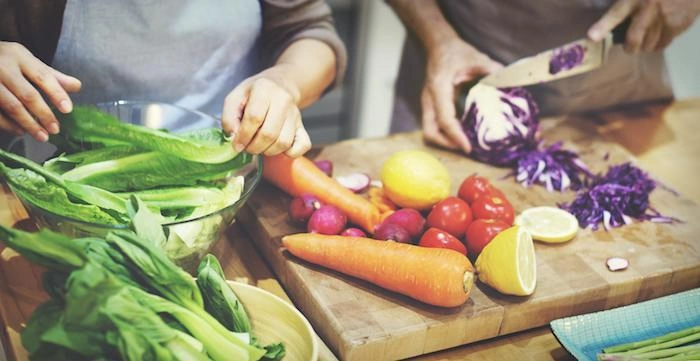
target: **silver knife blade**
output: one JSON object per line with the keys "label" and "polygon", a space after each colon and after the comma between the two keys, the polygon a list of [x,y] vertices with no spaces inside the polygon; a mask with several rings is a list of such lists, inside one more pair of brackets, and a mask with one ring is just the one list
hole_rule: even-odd
{"label": "silver knife blade", "polygon": [[[613,44],[613,39],[610,33],[606,38],[599,42],[594,42],[589,39],[580,39],[556,48],[547,50],[530,57],[523,58],[501,69],[482,78],[479,83],[501,88],[523,86],[547,82],[587,72],[599,68],[605,61],[609,51]],[[563,52],[570,51],[576,47],[583,47],[584,51],[583,58],[579,64],[567,69],[550,71],[550,62],[552,58],[559,55]]]}

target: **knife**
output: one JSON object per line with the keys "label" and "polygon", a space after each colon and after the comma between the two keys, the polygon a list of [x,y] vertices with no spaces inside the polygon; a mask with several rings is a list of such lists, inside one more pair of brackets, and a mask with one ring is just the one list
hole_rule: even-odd
{"label": "knife", "polygon": [[604,64],[612,44],[623,44],[631,20],[627,19],[618,26],[600,42],[595,42],[587,38],[577,40],[556,48],[547,50],[530,57],[523,58],[501,69],[482,78],[477,82],[499,88],[523,86],[547,82],[587,72],[598,68]]}

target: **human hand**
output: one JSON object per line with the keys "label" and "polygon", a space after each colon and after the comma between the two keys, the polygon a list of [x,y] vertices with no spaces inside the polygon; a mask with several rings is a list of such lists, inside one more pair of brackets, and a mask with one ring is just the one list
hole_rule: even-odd
{"label": "human hand", "polygon": [[54,106],[63,113],[69,113],[72,109],[72,103],[67,92],[77,92],[81,86],[80,80],[62,73],[46,65],[33,55],[22,45],[18,43],[0,41],[0,130],[18,135],[22,135],[26,131],[36,140],[44,142],[48,140],[48,134],[57,134],[60,130],[58,120],[38,90],[43,92]]}
{"label": "human hand", "polygon": [[311,148],[311,142],[309,136],[303,125],[299,108],[297,103],[300,96],[299,91],[285,76],[286,69],[284,65],[276,65],[247,79],[237,86],[225,99],[222,117],[222,126],[225,132],[233,135],[232,144],[237,151],[246,151],[250,153],[271,156],[284,153],[291,157],[301,156]]}
{"label": "human hand", "polygon": [[455,87],[480,75],[487,74],[499,69],[503,66],[458,38],[453,38],[428,51],[426,79],[421,95],[423,137],[428,141],[449,149],[460,149],[466,153],[471,152],[471,146],[466,136],[463,132],[459,121],[456,116],[455,104]]}
{"label": "human hand", "polygon": [[627,18],[631,16],[631,22],[626,35],[624,50],[631,53],[642,51],[649,52],[662,50],[669,45],[674,38],[690,27],[700,12],[700,1],[694,0],[618,0],[588,31],[588,37],[595,41],[601,41],[608,32]]}

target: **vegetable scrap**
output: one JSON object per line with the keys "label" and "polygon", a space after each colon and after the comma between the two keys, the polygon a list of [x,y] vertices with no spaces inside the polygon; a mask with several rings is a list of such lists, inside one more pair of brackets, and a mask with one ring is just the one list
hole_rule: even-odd
{"label": "vegetable scrap", "polygon": [[554,50],[549,65],[549,73],[553,75],[573,68],[582,63],[585,57],[586,49],[583,45],[579,44],[572,44],[574,45],[561,47]]}
{"label": "vegetable scrap", "polygon": [[629,261],[627,259],[619,257],[611,257],[606,260],[606,265],[609,270],[613,272],[620,271],[627,269],[629,265]]}
{"label": "vegetable scrap", "polygon": [[700,359],[700,346],[697,342],[700,338],[700,326],[694,326],[677,331],[668,333],[662,335],[628,343],[607,347],[597,354],[597,360],[602,361],[645,360],[696,360]]}

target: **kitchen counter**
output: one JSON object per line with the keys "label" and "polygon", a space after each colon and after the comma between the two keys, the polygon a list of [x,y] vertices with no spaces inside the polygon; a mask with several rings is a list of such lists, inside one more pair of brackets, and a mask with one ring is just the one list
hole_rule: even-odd
{"label": "kitchen counter", "polygon": [[[658,180],[695,202],[700,204],[700,187],[696,186],[700,170],[697,163],[700,156],[700,98],[665,104],[657,104],[629,111],[611,112],[595,117],[577,117],[550,119],[544,121],[545,128],[566,120],[567,126],[579,127],[586,136],[598,137],[618,143],[634,156],[639,166],[650,173]],[[19,333],[21,325],[36,304],[44,297],[40,287],[40,270],[28,263],[9,249],[4,249],[0,255],[0,316],[3,322],[3,342],[11,360],[23,360],[27,358],[19,346]],[[557,342],[547,326],[533,329],[414,358],[414,360],[462,360],[468,358],[472,360],[574,360]],[[246,281],[272,292],[285,299],[289,300],[284,289],[254,247],[251,239],[239,225],[233,225],[213,251],[220,258],[226,274],[231,279]],[[0,224],[13,225],[27,218],[23,208],[7,187],[3,187],[0,196]],[[323,346],[320,360],[332,360],[336,357]]]}

